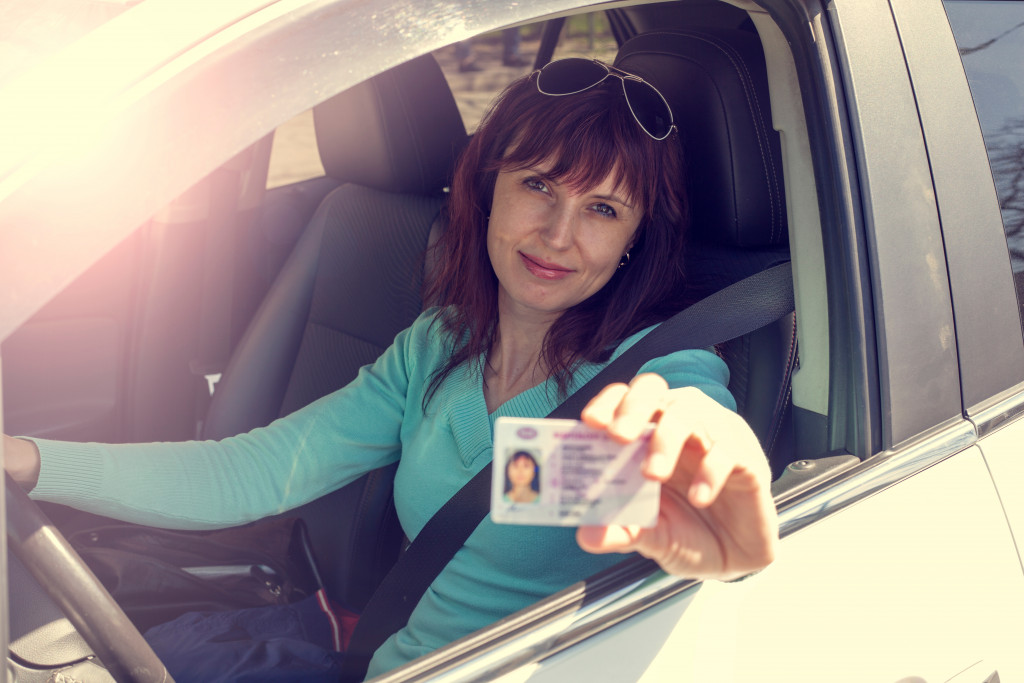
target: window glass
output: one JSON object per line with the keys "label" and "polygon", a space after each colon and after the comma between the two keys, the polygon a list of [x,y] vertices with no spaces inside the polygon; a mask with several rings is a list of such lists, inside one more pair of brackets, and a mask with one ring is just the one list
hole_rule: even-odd
{"label": "window glass", "polygon": [[[439,63],[452,90],[468,132],[473,133],[493,99],[513,80],[530,72],[538,52],[545,26],[543,21],[534,24],[491,32],[435,51],[434,55]],[[317,149],[311,109],[297,116],[277,129],[274,136],[267,183],[268,189],[324,175]],[[612,62],[617,50],[617,46],[604,11],[566,18],[553,58],[584,55]]]}
{"label": "window glass", "polygon": [[267,180],[267,189],[289,184],[324,175],[324,170],[319,156],[313,122],[313,112],[311,108],[278,127],[274,134]]}
{"label": "window glass", "polygon": [[618,46],[612,34],[606,14],[602,11],[583,15],[569,17],[562,31],[553,59],[558,59],[573,56],[581,56],[599,59],[609,63],[614,62]]}
{"label": "window glass", "polygon": [[994,178],[1014,274],[1018,302],[1024,309],[1024,65],[1024,1],[984,1],[947,0],[944,5],[956,40],[978,114]]}
{"label": "window glass", "polygon": [[[529,73],[533,68],[545,28],[545,22],[491,32],[442,48],[434,53],[454,94],[468,132],[474,132],[493,99],[512,81]],[[589,56],[610,61],[614,58],[617,47],[603,11],[589,14],[569,17],[563,25],[554,58],[569,56]]]}

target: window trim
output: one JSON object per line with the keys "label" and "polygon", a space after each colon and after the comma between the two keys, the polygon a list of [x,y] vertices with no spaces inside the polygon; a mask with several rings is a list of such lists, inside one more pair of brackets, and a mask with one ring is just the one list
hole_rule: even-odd
{"label": "window trim", "polygon": [[[871,290],[885,295],[873,297],[864,315],[873,319],[877,349],[881,450],[891,449],[961,414],[959,370],[954,341],[952,307],[934,188],[911,85],[889,3],[882,0],[834,0],[829,6],[828,19],[835,38],[844,91],[837,105],[846,109],[852,136],[851,150],[861,191],[852,197],[861,212],[861,230],[865,236]],[[922,392],[927,392],[928,401],[921,401]],[[950,330],[948,335],[935,334],[940,330]]]}

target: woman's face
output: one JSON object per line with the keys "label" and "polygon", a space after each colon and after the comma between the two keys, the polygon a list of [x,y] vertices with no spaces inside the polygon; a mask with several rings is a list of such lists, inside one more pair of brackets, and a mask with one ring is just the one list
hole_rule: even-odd
{"label": "woman's face", "polygon": [[496,180],[487,236],[488,253],[499,282],[499,312],[504,315],[526,316],[543,320],[551,319],[593,295],[609,281],[632,242],[644,212],[629,202],[611,175],[590,191],[579,193],[547,176],[548,164],[520,170],[499,172]]}
{"label": "woman's face", "polygon": [[526,457],[515,457],[508,463],[507,472],[509,480],[516,488],[529,486],[534,478],[535,468],[533,461]]}

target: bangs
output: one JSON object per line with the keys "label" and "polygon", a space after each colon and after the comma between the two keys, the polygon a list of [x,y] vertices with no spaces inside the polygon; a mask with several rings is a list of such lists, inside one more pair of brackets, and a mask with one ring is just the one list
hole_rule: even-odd
{"label": "bangs", "polygon": [[582,93],[565,96],[550,96],[538,92],[532,84],[535,94],[515,119],[502,155],[497,155],[494,170],[520,170],[540,166],[546,167],[545,175],[581,193],[590,192],[611,176],[619,193],[649,217],[653,210],[656,180],[660,174],[653,168],[660,156],[656,146],[665,144],[649,137],[634,119],[617,78],[609,80]]}

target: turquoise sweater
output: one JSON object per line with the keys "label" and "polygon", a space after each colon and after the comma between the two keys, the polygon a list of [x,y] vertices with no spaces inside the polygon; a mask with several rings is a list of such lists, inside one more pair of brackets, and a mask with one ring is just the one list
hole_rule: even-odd
{"label": "turquoise sweater", "polygon": [[[520,393],[488,415],[479,367],[462,366],[448,378],[424,413],[421,402],[432,372],[446,359],[440,333],[429,328],[436,310],[422,314],[374,364],[363,368],[353,383],[268,426],[224,441],[119,445],[85,444],[37,440],[42,457],[40,479],[31,496],[122,519],[155,526],[185,529],[223,527],[249,522],[311,501],[350,482],[370,470],[400,460],[395,482],[396,507],[405,534],[413,540],[430,517],[491,459],[494,418],[502,416],[545,417],[558,403],[553,380]],[[486,518],[431,586],[412,614],[408,626],[390,638],[375,654],[368,673],[375,676],[491,623],[622,559],[618,556],[590,555],[577,548],[573,529],[496,525]],[[709,351],[689,350],[650,361],[642,369],[660,374],[674,387],[695,386],[731,409],[735,404],[725,387],[729,373],[723,361]],[[587,364],[578,371],[571,388],[573,392],[604,366]],[[647,331],[626,339],[615,352],[616,357]]]}

